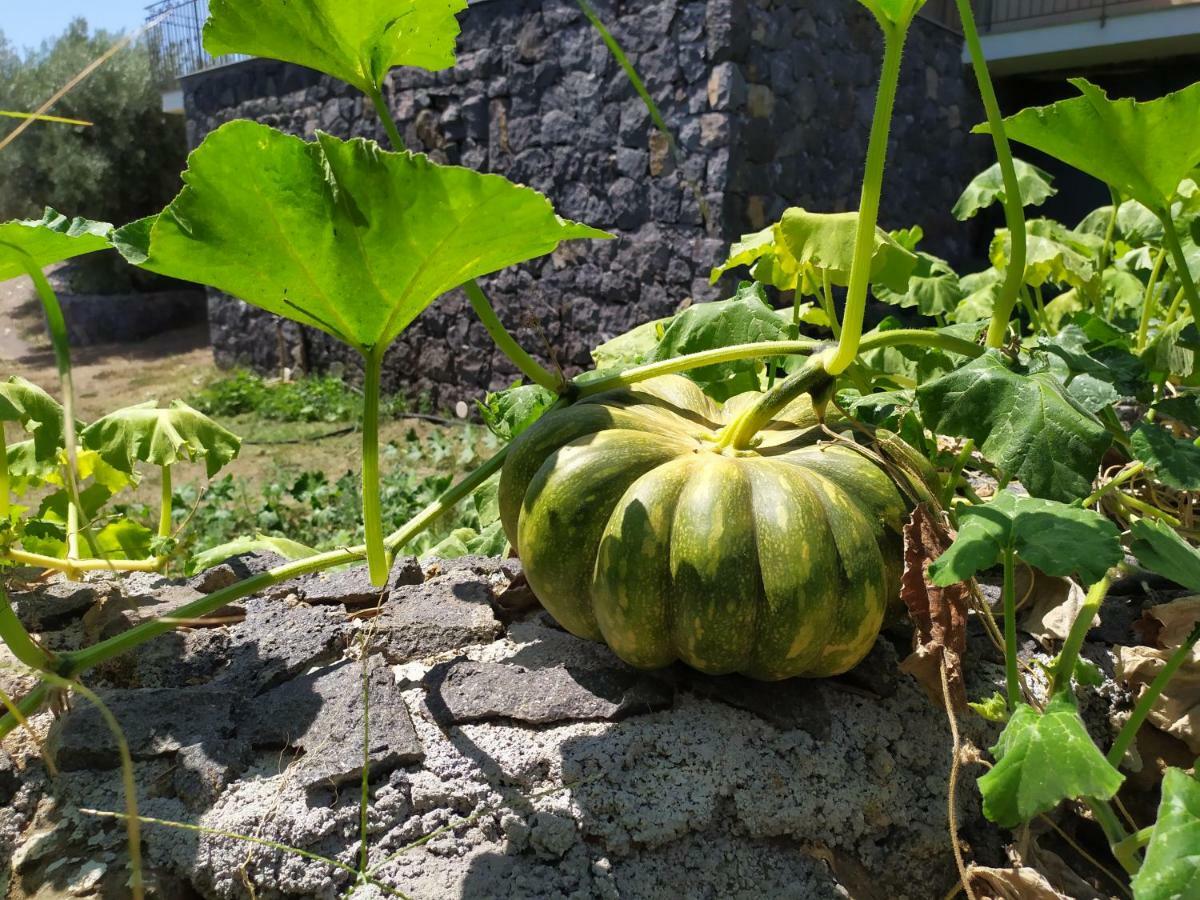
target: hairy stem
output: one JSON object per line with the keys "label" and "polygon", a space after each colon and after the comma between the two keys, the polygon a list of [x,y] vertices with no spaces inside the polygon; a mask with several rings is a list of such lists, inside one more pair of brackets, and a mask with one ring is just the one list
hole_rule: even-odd
{"label": "hairy stem", "polygon": [[51,670],[55,664],[54,657],[45,650],[33,639],[17,616],[3,587],[0,585],[0,638],[18,661],[32,669],[39,671]]}
{"label": "hairy stem", "polygon": [[1016,608],[1015,593],[1015,551],[1007,547],[1003,553],[1003,584],[1002,593],[1004,628],[1007,697],[1010,711],[1015,710],[1022,701],[1017,652]]}
{"label": "hairy stem", "polygon": [[0,421],[0,525],[7,523],[11,514],[11,492],[10,475],[8,465],[6,439],[4,431],[4,424]]}
{"label": "hairy stem", "polygon": [[[581,398],[624,387],[658,376],[682,372],[705,366],[742,360],[784,355],[801,355],[812,352],[821,342],[811,339],[801,338],[794,341],[770,341],[737,345],[685,355],[671,359],[633,367],[615,375],[577,385],[574,396]],[[908,345],[930,347],[973,358],[983,355],[984,348],[969,341],[943,333],[914,329],[896,329],[868,335],[861,340],[859,348],[862,352],[883,347]]]}
{"label": "hairy stem", "polygon": [[375,85],[372,90],[368,91],[368,95],[383,126],[393,150],[397,152],[405,150],[405,143],[398,130],[397,126],[383,97],[381,86]]}
{"label": "hairy stem", "polygon": [[827,350],[811,356],[799,370],[766,392],[745,412],[736,418],[725,430],[720,439],[719,446],[740,450],[749,449],[756,434],[769,424],[780,411],[802,394],[811,393],[816,403],[821,391],[831,384],[832,378],[826,369],[831,352]]}
{"label": "hairy stem", "polygon": [[829,321],[830,328],[835,339],[840,339],[841,333],[841,325],[837,315],[828,271],[822,269],[822,290],[819,296],[822,307]]}
{"label": "hairy stem", "polygon": [[1093,505],[1113,490],[1140,474],[1145,468],[1145,464],[1141,462],[1135,462],[1127,466],[1113,478],[1097,489],[1083,501],[1082,506],[1086,508]]}
{"label": "hairy stem", "polygon": [[840,375],[856,359],[864,320],[877,221],[878,217],[890,126],[899,79],[903,51],[908,28],[890,25],[880,20],[884,37],[884,55],[872,123],[859,208],[853,261],[842,323],[842,333],[835,353],[828,364],[830,375]]}
{"label": "hairy stem", "polygon": [[1184,287],[1180,287],[1168,309],[1164,325],[1168,326],[1174,323],[1177,318],[1187,291]]}
{"label": "hairy stem", "polygon": [[1070,690],[1072,678],[1084,640],[1101,605],[1111,585],[1111,579],[1106,576],[1090,587],[1083,603],[1073,622],[1051,676],[1050,693],[1055,694]]}
{"label": "hairy stem", "polygon": [[488,299],[476,281],[472,279],[462,286],[475,312],[495,344],[514,364],[523,375],[532,382],[556,393],[563,388],[563,379],[553,374],[542,366],[525,351],[500,321]]}
{"label": "hairy stem", "polygon": [[172,511],[173,495],[171,466],[164,464],[161,468],[160,512],[158,531],[158,537],[164,539],[170,538],[172,533]]}
{"label": "hairy stem", "polygon": [[1126,854],[1118,852],[1119,848],[1127,838],[1127,834],[1109,803],[1095,798],[1085,798],[1084,800],[1095,820],[1100,826],[1113,852],[1114,856],[1128,874],[1133,875],[1138,871],[1139,865],[1135,854]]}
{"label": "hairy stem", "polygon": [[1136,341],[1136,348],[1139,353],[1145,349],[1147,341],[1150,321],[1157,306],[1156,302],[1156,292],[1160,276],[1167,257],[1167,248],[1161,248],[1156,257],[1144,296],[1143,304]]}
{"label": "hairy stem", "polygon": [[144,560],[98,559],[64,559],[13,549],[9,549],[0,558],[19,564],[38,568],[62,571],[73,579],[82,573],[94,571],[129,572],[154,572],[160,569],[164,561],[160,558]]}
{"label": "hairy stem", "polygon": [[986,345],[992,349],[1004,346],[1009,322],[1024,280],[1027,251],[1026,223],[1021,194],[1011,151],[1004,127],[1002,116],[978,33],[970,0],[955,0],[993,143],[1005,188],[1003,204],[1006,224],[1010,234],[1011,246],[1003,284],[995,305],[986,338]]}
{"label": "hairy stem", "polygon": [[1169,682],[1179,669],[1190,657],[1193,648],[1200,639],[1200,625],[1197,625],[1180,647],[1173,652],[1166,664],[1139,698],[1133,711],[1116,738],[1107,756],[1109,763],[1118,768],[1132,745],[1138,731]]}
{"label": "hairy stem", "polygon": [[73,503],[68,503],[66,529],[66,539],[67,545],[66,558],[69,563],[79,558],[79,516],[78,507]]}
{"label": "hairy stem", "polygon": [[383,587],[387,582],[390,566],[387,550],[384,546],[379,473],[379,413],[383,348],[372,348],[365,356],[364,385],[364,405],[362,426],[362,504],[366,550],[370,580],[375,587]]}
{"label": "hairy stem", "polygon": [[1192,276],[1176,231],[1174,219],[1168,206],[1157,213],[1164,226],[1164,243],[1171,255],[1172,262],[1182,285],[1194,321],[1200,326],[1200,290]]}

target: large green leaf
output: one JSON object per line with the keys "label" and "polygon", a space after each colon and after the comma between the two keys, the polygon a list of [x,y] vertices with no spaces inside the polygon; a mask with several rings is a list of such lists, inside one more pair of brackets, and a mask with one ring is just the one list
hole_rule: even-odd
{"label": "large green leaf", "polygon": [[610,237],[607,233],[559,218],[544,195],[495,175],[484,175],[462,167],[437,165],[421,154],[383,152],[373,141],[342,141],[323,134],[312,144],[249,121],[234,121],[211,133],[190,158],[185,188],[149,229],[149,247],[144,246],[145,228],[137,224],[119,234],[128,257],[148,270],[214,286],[268,311],[322,329],[363,352],[377,345],[387,345],[437,297],[473,278],[552,251],[565,239]]}
{"label": "large green leaf", "polygon": [[[1005,188],[1000,164],[996,163],[972,179],[956,203],[952,211],[957,219],[964,221],[974,217],[980,210],[1005,201]],[[1058,192],[1052,185],[1052,176],[1041,169],[1019,159],[1013,159],[1022,206],[1039,206]]]}
{"label": "large green leaf", "polygon": [[1130,548],[1142,566],[1179,584],[1190,590],[1200,592],[1200,553],[1186,542],[1169,526],[1159,521],[1143,518],[1133,523],[1131,527],[1132,542]]}
{"label": "large green leaf", "polygon": [[[734,297],[727,300],[695,304],[673,318],[656,347],[647,357],[647,362],[662,361],[686,354],[740,344],[787,339],[788,333],[786,322],[768,303],[763,289],[759,284],[743,284]],[[716,399],[724,400],[737,394],[761,388],[759,373],[762,363],[752,359],[694,369],[684,373]]]}
{"label": "large green leaf", "polygon": [[506,390],[488,393],[483,402],[477,404],[482,418],[489,429],[504,441],[510,441],[539,419],[559,399],[555,393],[537,384],[518,384]]}
{"label": "large green leaf", "polygon": [[55,460],[59,449],[64,446],[64,416],[62,407],[53,397],[36,385],[18,376],[11,376],[5,381],[0,383],[0,428],[5,421],[19,423],[33,438],[33,444],[36,460],[43,462]]}
{"label": "large green leaf", "polygon": [[1012,550],[1027,563],[1052,576],[1077,576],[1088,585],[1100,580],[1110,567],[1120,562],[1123,557],[1117,527],[1097,512],[1047,500],[1019,496],[1009,491],[1002,491],[989,503],[964,509],[960,515],[960,528],[954,543],[928,568],[933,583],[944,586],[966,580],[998,563],[1004,550]]}
{"label": "large green leaf", "polygon": [[1017,707],[992,751],[997,760],[996,766],[978,780],[985,816],[1004,827],[1014,828],[1055,807],[1063,800],[1086,797],[1107,800],[1113,797],[1125,779],[1105,758],[1088,734],[1070,693],[1062,692],[1052,697],[1043,714],[1024,703]]}
{"label": "large green leaf", "polygon": [[[836,214],[814,213],[798,207],[787,209],[777,226],[777,243],[783,245],[799,266],[809,266],[828,275],[833,284],[848,285],[854,258],[854,248],[859,216],[857,211]],[[904,292],[918,261],[916,255],[907,249],[888,233],[876,227],[871,260],[870,280],[897,292]]]}
{"label": "large green leaf", "polygon": [[188,575],[196,574],[222,562],[231,557],[254,552],[266,552],[275,553],[286,559],[293,560],[316,555],[317,551],[298,542],[281,537],[259,534],[252,538],[239,538],[199,553],[189,558],[185,570]]}
{"label": "large green leaf", "polygon": [[1200,489],[1200,449],[1192,441],[1178,438],[1165,429],[1153,424],[1142,422],[1132,431],[1131,440],[1133,455],[1155,473],[1160,481],[1174,488],[1185,491]]}
{"label": "large green leaf", "polygon": [[1136,900],[1194,900],[1200,896],[1200,781],[1179,769],[1169,768],[1163,777],[1161,802],[1144,861],[1132,883]]}
{"label": "large green leaf", "polygon": [[934,432],[974,439],[985,458],[1009,476],[1017,478],[1034,496],[1070,502],[1089,493],[1103,454],[1112,438],[1098,420],[1069,395],[1061,382],[1050,372],[1027,374],[1014,370],[999,351],[992,350],[957,370],[920,386],[917,393],[923,419]]}
{"label": "large green leaf", "polygon": [[167,408],[158,408],[154,400],[111,413],[91,424],[79,435],[83,446],[98,453],[105,462],[121,472],[133,473],[137,460],[161,466],[204,459],[209,478],[235,457],[240,450],[241,440],[198,411],[177,399]]}
{"label": "large green leaf", "polygon": [[460,29],[455,16],[467,8],[466,0],[293,0],[213,0],[203,36],[205,48],[215,56],[234,53],[273,58],[302,65],[334,76],[368,93],[377,89],[390,69],[399,66],[414,66],[437,72],[455,64],[455,45]]}
{"label": "large green leaf", "polygon": [[[1025,283],[1039,287],[1049,282],[1080,287],[1090,284],[1097,276],[1097,268],[1090,255],[1099,250],[1099,244],[1093,235],[1074,232],[1059,223],[1045,219],[1035,219],[1027,223],[1027,254]],[[998,269],[1006,269],[1011,251],[1011,237],[1007,229],[998,229],[990,251],[991,262]]]}
{"label": "large green leaf", "polygon": [[[1147,103],[1126,99],[1110,100],[1102,90],[1081,77],[1070,81],[1083,95],[1048,106],[1026,109],[1003,120],[1008,138],[1038,149],[1104,182],[1153,209],[1164,209],[1177,190],[1180,183],[1200,161],[1200,83]],[[989,132],[986,123],[975,127],[977,132]]]}
{"label": "large green leaf", "polygon": [[881,284],[872,285],[872,291],[879,300],[903,308],[917,308],[921,314],[928,316],[946,315],[956,310],[966,295],[957,275],[945,260],[917,250],[918,261],[905,291],[897,292]]}
{"label": "large green leaf", "polygon": [[39,268],[81,255],[109,248],[112,229],[111,224],[79,218],[70,219],[47,207],[41,220],[17,220],[0,224],[0,282],[27,274],[16,249],[28,254]]}

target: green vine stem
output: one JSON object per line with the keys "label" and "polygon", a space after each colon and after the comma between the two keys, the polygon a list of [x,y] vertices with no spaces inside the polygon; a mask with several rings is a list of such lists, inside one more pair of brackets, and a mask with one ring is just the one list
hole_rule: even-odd
{"label": "green vine stem", "polygon": [[1156,256],[1155,260],[1144,296],[1143,306],[1140,318],[1135,347],[1139,353],[1145,349],[1147,341],[1150,321],[1157,306],[1156,302],[1156,293],[1163,266],[1166,260],[1167,252],[1166,248],[1161,248]]}
{"label": "green vine stem", "polygon": [[1200,641],[1200,624],[1197,624],[1180,647],[1175,650],[1165,665],[1138,700],[1133,711],[1114,741],[1107,756],[1108,762],[1115,767],[1119,767],[1129,749],[1132,745],[1138,731],[1168,683],[1184,663],[1190,658],[1193,647]]}
{"label": "green vine stem", "polygon": [[1024,280],[1027,252],[1026,220],[1013,158],[1003,123],[1003,119],[978,33],[970,0],[955,0],[999,166],[1005,190],[1003,205],[1011,246],[1003,284],[995,305],[987,334],[986,345],[991,348],[999,348],[1005,345],[1008,325]]}
{"label": "green vine stem", "polygon": [[398,152],[406,149],[405,143],[399,132],[394,119],[383,97],[381,86],[376,85],[367,93],[384,128],[393,149]]}
{"label": "green vine stem", "polygon": [[744,413],[727,426],[718,443],[718,447],[727,447],[735,451],[746,450],[751,447],[755,435],[770,423],[775,416],[791,402],[805,392],[812,394],[815,406],[822,392],[832,386],[833,377],[828,372],[829,358],[834,351],[831,349],[819,352],[810,357],[800,369],[767,391]]}
{"label": "green vine stem", "polygon": [[1115,859],[1120,863],[1128,875],[1135,875],[1141,866],[1136,856],[1136,851],[1132,854],[1120,852],[1118,848],[1124,847],[1128,836],[1120,821],[1109,803],[1095,798],[1083,798],[1095,820],[1100,826],[1112,850]]}
{"label": "green vine stem", "polygon": [[866,307],[870,273],[891,121],[899,79],[903,50],[908,31],[907,25],[896,26],[879,17],[884,39],[884,54],[869,140],[858,215],[854,253],[842,324],[842,332],[836,351],[827,363],[830,375],[839,375],[853,363],[858,353]]}
{"label": "green vine stem", "polygon": [[11,487],[7,456],[6,436],[4,430],[4,424],[0,421],[0,526],[8,523],[11,513]]}
{"label": "green vine stem", "polygon": [[472,280],[462,286],[473,309],[495,344],[516,366],[521,373],[532,382],[556,393],[560,392],[564,385],[563,377],[554,375],[542,366],[525,351],[500,321],[488,299],[476,281]]}
{"label": "green vine stem", "polygon": [[1166,316],[1164,324],[1165,327],[1169,326],[1175,322],[1177,318],[1186,294],[1186,289],[1181,286],[1171,303]]}
{"label": "green vine stem", "polygon": [[1082,502],[1084,508],[1092,506],[1113,490],[1140,474],[1145,468],[1145,464],[1139,461],[1130,464],[1110,480],[1097,489]]}
{"label": "green vine stem", "polygon": [[829,321],[829,326],[835,340],[841,337],[841,325],[837,315],[828,271],[823,269],[821,273],[822,278],[821,293],[818,295],[824,312]]}
{"label": "green vine stem", "polygon": [[1111,585],[1111,578],[1106,576],[1090,587],[1068,633],[1056,664],[1051,674],[1050,693],[1055,694],[1071,690],[1071,680],[1085,639]]}
{"label": "green vine stem", "polygon": [[55,658],[38,644],[27,631],[12,607],[8,595],[0,585],[0,637],[17,660],[32,669],[45,672],[55,667]]}
{"label": "green vine stem", "polygon": [[90,533],[90,525],[83,516],[77,477],[76,440],[74,408],[74,395],[67,329],[61,307],[56,294],[33,258],[21,248],[5,244],[15,253],[33,282],[43,308],[53,348],[61,387],[64,424],[64,439],[67,461],[64,473],[69,502],[80,514],[83,521],[84,534],[90,546],[94,546]]}
{"label": "green vine stem", "polygon": [[379,460],[379,414],[382,367],[384,349],[382,345],[371,349],[365,354],[364,385],[364,406],[362,424],[362,504],[366,553],[371,584],[381,588],[387,583],[390,567],[387,550],[384,545],[380,489]]}
{"label": "green vine stem", "polygon": [[1182,285],[1194,321],[1200,324],[1200,290],[1193,279],[1176,230],[1174,219],[1169,207],[1156,212],[1164,227],[1164,242],[1171,255],[1172,261]]}
{"label": "green vine stem", "polygon": [[172,508],[173,500],[172,471],[170,465],[162,465],[161,470],[160,509],[159,525],[157,534],[159,538],[166,539],[170,538],[172,533]]}
{"label": "green vine stem", "polygon": [[1002,594],[1005,644],[1006,680],[1007,699],[1010,711],[1015,710],[1023,700],[1018,666],[1015,588],[1015,550],[1006,547],[1003,554],[1003,581]]}
{"label": "green vine stem", "polygon": [[95,571],[126,572],[154,572],[160,569],[164,561],[161,557],[144,560],[98,559],[65,559],[13,549],[9,549],[0,555],[0,559],[8,560],[17,564],[38,568],[62,571],[71,579],[76,579],[79,574]]}
{"label": "green vine stem", "polygon": [[[699,367],[756,358],[786,355],[801,355],[811,352],[822,343],[812,339],[801,338],[794,341],[770,341],[736,345],[680,356],[672,359],[636,366],[614,375],[580,384],[576,379],[573,397],[582,398],[628,386],[658,376],[683,372]],[[861,340],[859,350],[863,352],[884,347],[897,346],[920,346],[940,349],[950,353],[976,358],[984,353],[984,348],[972,342],[943,333],[913,329],[896,329],[868,335]]]}

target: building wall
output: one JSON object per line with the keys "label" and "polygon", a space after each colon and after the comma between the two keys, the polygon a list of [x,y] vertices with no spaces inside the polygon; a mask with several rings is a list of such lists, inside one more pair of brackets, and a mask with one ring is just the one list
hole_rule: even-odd
{"label": "building wall", "polygon": [[[847,0],[613,0],[593,4],[632,57],[680,144],[680,161],[671,154],[624,74],[572,0],[493,0],[464,13],[458,67],[445,73],[396,70],[386,96],[410,149],[427,152],[436,160],[497,172],[546,192],[562,215],[611,230],[618,241],[565,244],[557,253],[482,280],[502,319],[535,355],[571,370],[589,365],[588,348],[647,319],[669,314],[687,302],[714,299],[728,286],[709,288],[706,275],[732,238],[770,222],[789,204],[833,212],[855,207],[875,89],[881,41],[866,11]],[[930,249],[961,260],[968,244],[951,233],[948,211],[964,184],[985,162],[987,139],[966,137],[979,115],[960,57],[961,37],[925,20],[915,25],[896,113],[883,225],[925,224]],[[386,141],[368,103],[351,88],[295,66],[257,59],[183,80],[191,142],[231,118],[249,117],[309,138],[317,130]],[[386,364],[388,388],[430,392],[440,405],[511,383],[517,372],[491,345],[461,295],[440,298],[398,341]],[[326,337],[217,296],[209,306],[217,362],[265,369],[358,367],[355,354]]]}

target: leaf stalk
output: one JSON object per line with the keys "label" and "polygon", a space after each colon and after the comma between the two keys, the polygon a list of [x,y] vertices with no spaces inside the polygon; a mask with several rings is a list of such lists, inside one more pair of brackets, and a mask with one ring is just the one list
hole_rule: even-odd
{"label": "leaf stalk", "polygon": [[388,553],[384,545],[380,488],[379,457],[379,415],[383,353],[383,347],[374,347],[365,354],[363,427],[362,432],[362,503],[366,552],[371,583],[377,587],[382,587],[387,583],[390,567]]}
{"label": "leaf stalk", "polygon": [[475,279],[461,285],[473,309],[495,344],[514,364],[523,375],[532,382],[556,393],[560,392],[564,385],[563,377],[554,375],[542,366],[525,351],[500,321],[493,307]]}

